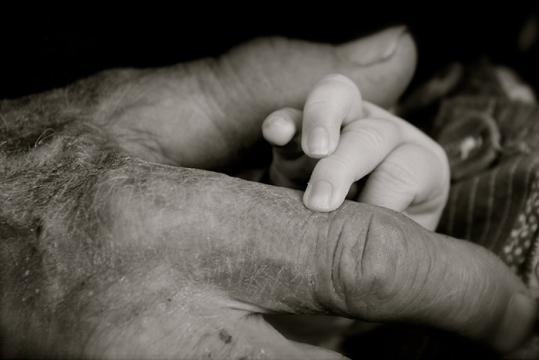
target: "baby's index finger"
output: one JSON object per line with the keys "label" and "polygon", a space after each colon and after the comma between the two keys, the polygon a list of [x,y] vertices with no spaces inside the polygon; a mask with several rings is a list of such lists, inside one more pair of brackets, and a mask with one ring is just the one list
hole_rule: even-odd
{"label": "baby's index finger", "polygon": [[333,74],[327,76],[317,83],[314,88],[308,96],[306,101],[303,114],[302,135],[302,146],[303,150],[309,157],[316,158],[321,158],[334,152],[339,142],[340,137],[341,127],[362,116],[362,100],[360,92],[358,88],[354,82],[345,76],[338,74]]}

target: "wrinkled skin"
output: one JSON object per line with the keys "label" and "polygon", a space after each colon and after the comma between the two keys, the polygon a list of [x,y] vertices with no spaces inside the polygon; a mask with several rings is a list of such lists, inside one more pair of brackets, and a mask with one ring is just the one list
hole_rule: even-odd
{"label": "wrinkled skin", "polygon": [[[511,295],[527,291],[499,260],[480,247],[426,231],[402,215],[364,204],[349,202],[333,213],[315,213],[304,207],[298,191],[251,182],[205,170],[231,170],[258,140],[261,121],[272,109],[301,103],[312,84],[326,73],[339,71],[356,80],[368,100],[387,106],[396,100],[410,79],[416,57],[410,36],[401,34],[391,58],[365,65],[351,63],[342,57],[351,50],[276,39],[256,42],[234,50],[225,57],[163,69],[109,71],[57,91],[0,103],[0,131],[0,260],[4,265],[0,278],[2,351],[4,356],[116,357],[133,358],[340,358],[339,354],[286,340],[263,320],[262,313],[329,314],[375,321],[402,320],[434,325],[486,341],[504,352],[518,345],[529,331],[532,308],[517,316],[518,324],[507,321],[506,313]],[[373,39],[352,45],[372,56]],[[510,329],[515,333],[510,341],[499,339]]]}

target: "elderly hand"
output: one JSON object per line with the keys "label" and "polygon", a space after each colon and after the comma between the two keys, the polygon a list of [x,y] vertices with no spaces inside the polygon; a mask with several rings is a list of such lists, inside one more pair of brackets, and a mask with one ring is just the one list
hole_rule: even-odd
{"label": "elderly hand", "polygon": [[[414,69],[415,51],[411,37],[399,27],[338,47],[277,39],[259,40],[236,49],[218,60],[207,60],[160,70],[109,72],[66,90],[1,104],[0,232],[2,236],[0,259],[5,264],[1,279],[1,322],[3,356],[43,355],[64,357],[185,358],[340,358],[339,354],[286,340],[263,320],[262,313],[331,314],[372,321],[409,321],[433,325],[485,341],[505,352],[519,344],[529,332],[536,308],[523,284],[494,255],[476,245],[429,232],[402,215],[370,205],[348,202],[332,213],[315,213],[303,206],[301,192],[250,182],[211,172],[186,168],[226,169],[259,139],[261,122],[270,111],[292,104],[302,104],[314,82],[331,72],[341,72],[355,81],[366,99],[383,106],[393,103],[408,83]],[[135,155],[152,163],[125,154]]]}

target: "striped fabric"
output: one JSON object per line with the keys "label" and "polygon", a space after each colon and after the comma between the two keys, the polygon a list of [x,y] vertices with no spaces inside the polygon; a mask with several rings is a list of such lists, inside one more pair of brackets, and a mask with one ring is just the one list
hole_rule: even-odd
{"label": "striped fabric", "polygon": [[[539,299],[539,107],[535,102],[512,99],[507,90],[496,81],[496,68],[485,67],[480,71],[482,82],[473,76],[465,80],[458,95],[447,98],[441,103],[434,127],[435,138],[445,149],[449,158],[452,174],[452,183],[449,200],[437,231],[482,245],[495,253],[523,280]],[[539,334],[537,334],[526,348],[517,353],[516,358],[539,358]],[[493,75],[486,82],[484,74],[489,72]]]}
{"label": "striped fabric", "polygon": [[[438,231],[459,238],[470,240],[488,248],[497,254],[520,276],[530,285],[536,284],[539,273],[536,256],[539,236],[538,220],[539,212],[539,106],[516,102],[501,98],[468,96],[452,98],[443,103],[436,124],[438,139],[449,155],[452,171],[458,178],[454,178],[449,200]],[[495,144],[492,140],[492,134],[487,132],[498,132],[500,135]],[[464,129],[464,123],[471,131],[458,133],[460,129]],[[491,121],[495,127],[482,125],[487,121]],[[463,123],[461,127],[448,125],[455,123]],[[484,156],[491,153],[495,156]]]}

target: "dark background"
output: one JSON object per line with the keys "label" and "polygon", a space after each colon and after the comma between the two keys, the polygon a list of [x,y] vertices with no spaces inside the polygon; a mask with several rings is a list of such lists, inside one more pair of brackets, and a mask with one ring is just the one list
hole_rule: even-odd
{"label": "dark background", "polygon": [[170,8],[160,12],[150,11],[135,16],[121,12],[109,13],[109,9],[103,9],[98,17],[81,7],[76,14],[50,16],[50,12],[34,11],[33,17],[23,13],[12,14],[4,11],[0,19],[0,98],[12,98],[64,85],[77,79],[111,67],[146,67],[166,65],[201,57],[216,55],[237,44],[255,37],[276,35],[336,43],[346,41],[393,24],[407,24],[416,38],[419,52],[419,61],[416,82],[428,76],[442,65],[453,60],[473,61],[485,57],[516,68],[528,82],[539,85],[539,76],[535,68],[539,62],[538,44],[526,51],[518,50],[517,41],[523,26],[537,10],[535,6],[518,4],[487,5],[473,9],[467,6],[442,3],[427,7],[423,6],[394,8],[390,5],[366,8],[360,4],[322,3],[318,6],[314,2],[308,7],[262,3],[227,9],[215,8],[210,5],[195,9]]}

